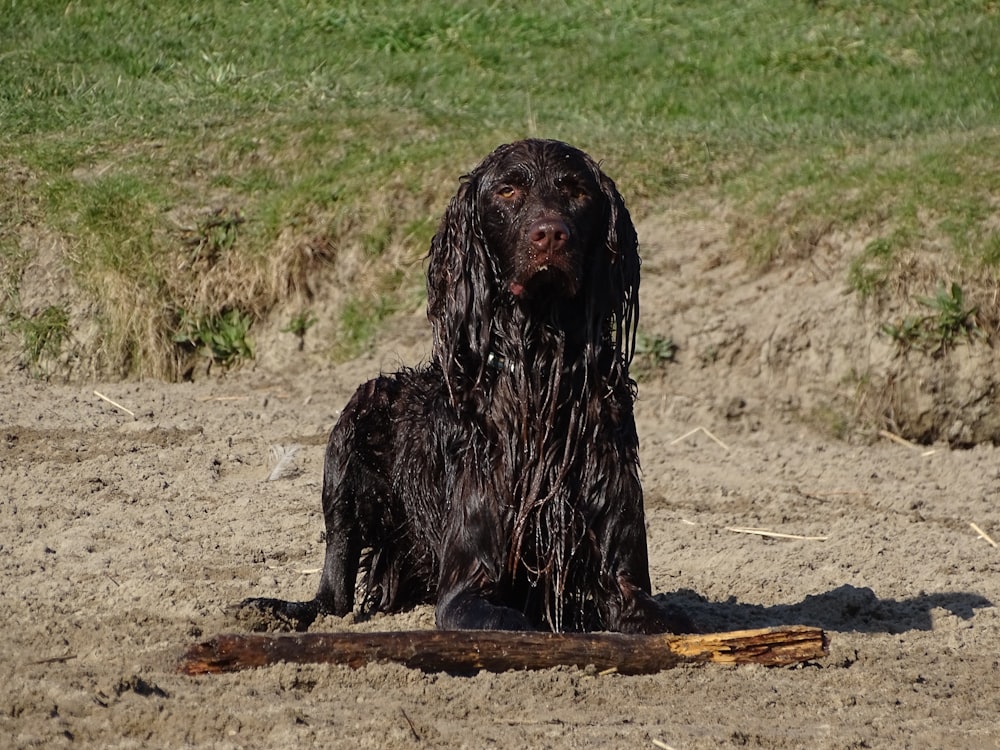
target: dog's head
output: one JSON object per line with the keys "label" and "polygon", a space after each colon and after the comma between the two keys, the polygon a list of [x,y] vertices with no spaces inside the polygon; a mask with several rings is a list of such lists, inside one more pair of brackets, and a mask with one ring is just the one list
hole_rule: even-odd
{"label": "dog's head", "polygon": [[477,199],[486,246],[496,257],[503,287],[519,300],[549,296],[572,297],[579,293],[583,280],[585,256],[591,251],[596,230],[604,223],[606,207],[599,174],[584,153],[560,143],[527,141],[499,148],[482,166],[477,185]]}
{"label": "dog's head", "polygon": [[639,255],[636,235],[625,204],[615,185],[592,158],[580,150],[559,141],[531,139],[500,146],[463,178],[430,247],[428,271],[428,315],[434,328],[434,354],[447,376],[479,382],[498,327],[516,305],[524,315],[549,316],[558,308],[562,326],[582,326],[580,337],[600,347],[613,346],[628,362],[638,313]]}

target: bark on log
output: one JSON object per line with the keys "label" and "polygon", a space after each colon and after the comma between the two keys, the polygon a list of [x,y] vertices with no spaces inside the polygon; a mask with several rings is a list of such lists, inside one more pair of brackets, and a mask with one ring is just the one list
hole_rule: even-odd
{"label": "bark on log", "polygon": [[423,631],[280,634],[223,634],[189,648],[182,658],[178,671],[191,675],[237,671],[280,663],[338,663],[357,668],[373,662],[392,661],[423,670],[462,673],[548,668],[559,665],[589,666],[629,674],[652,673],[688,662],[707,662],[777,666],[792,664],[828,655],[828,643],[825,633],[816,627],[795,626],[726,632],[704,635],[629,635],[609,633],[563,634],[540,632],[478,631]]}

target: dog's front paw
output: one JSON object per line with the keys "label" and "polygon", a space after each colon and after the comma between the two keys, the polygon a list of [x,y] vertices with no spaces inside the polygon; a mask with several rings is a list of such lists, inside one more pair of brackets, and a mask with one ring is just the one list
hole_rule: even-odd
{"label": "dog's front paw", "polygon": [[535,630],[521,611],[512,608],[494,604],[475,594],[464,592],[460,595],[449,597],[438,603],[436,610],[436,627],[441,630],[493,630],[524,631]]}
{"label": "dog's front paw", "polygon": [[658,632],[667,632],[675,634],[696,634],[703,631],[699,628],[684,610],[677,606],[657,602],[660,613],[660,620],[662,624],[662,629]]}

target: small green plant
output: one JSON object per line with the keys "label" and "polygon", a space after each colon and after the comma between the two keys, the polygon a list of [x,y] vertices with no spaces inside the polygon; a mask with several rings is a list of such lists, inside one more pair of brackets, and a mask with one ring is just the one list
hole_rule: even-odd
{"label": "small green plant", "polygon": [[61,353],[63,344],[69,334],[69,315],[65,308],[60,306],[50,306],[30,317],[18,316],[11,319],[11,328],[21,335],[23,352],[29,366],[36,372],[40,372],[42,358],[54,359]]}
{"label": "small green plant", "polygon": [[228,366],[242,359],[252,359],[254,355],[253,346],[247,337],[253,321],[250,314],[245,314],[234,308],[217,315],[195,316],[182,312],[180,323],[172,339],[177,343],[197,351],[202,351],[209,355],[213,361],[223,366]]}
{"label": "small green plant", "polygon": [[853,418],[843,410],[830,403],[824,403],[811,408],[806,417],[808,421],[827,434],[831,435],[839,440],[847,440],[854,424]]}
{"label": "small green plant", "polygon": [[876,291],[884,285],[889,275],[897,250],[901,243],[897,237],[879,237],[868,243],[861,254],[851,261],[848,272],[848,283],[859,295],[863,300],[874,296]]}
{"label": "small green plant", "polygon": [[344,358],[355,356],[369,346],[374,338],[380,324],[398,309],[397,302],[391,295],[383,294],[373,297],[357,297],[350,300],[343,307],[340,317],[340,336],[337,346],[337,357]]}
{"label": "small green plant", "polygon": [[949,287],[942,283],[933,297],[920,297],[916,299],[920,304],[933,310],[932,314],[908,316],[897,325],[887,323],[882,325],[881,330],[905,349],[913,347],[936,354],[941,353],[954,344],[955,340],[963,336],[971,339],[977,328],[975,317],[979,307],[966,305],[962,288],[956,281]]}
{"label": "small green plant", "polygon": [[210,264],[215,262],[221,254],[231,249],[236,241],[238,233],[238,227],[246,221],[240,211],[236,210],[230,211],[223,209],[217,209],[207,217],[199,221],[195,230],[186,232],[184,238],[185,243],[191,248],[191,261],[204,260]]}
{"label": "small green plant", "polygon": [[660,367],[675,360],[678,347],[672,338],[649,334],[639,333],[636,340],[635,354],[638,358],[651,367]]}
{"label": "small green plant", "polygon": [[307,331],[317,322],[317,318],[312,315],[311,311],[305,310],[294,316],[286,327],[281,329],[282,332],[288,332],[293,334],[299,339],[298,348],[301,352],[304,348],[304,337]]}

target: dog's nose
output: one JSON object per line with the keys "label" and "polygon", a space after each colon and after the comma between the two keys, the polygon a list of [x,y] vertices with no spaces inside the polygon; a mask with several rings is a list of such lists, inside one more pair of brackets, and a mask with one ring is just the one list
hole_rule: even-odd
{"label": "dog's nose", "polygon": [[570,239],[570,231],[567,225],[562,220],[555,218],[543,218],[533,223],[528,229],[528,238],[533,248],[541,253],[555,253],[560,252]]}

